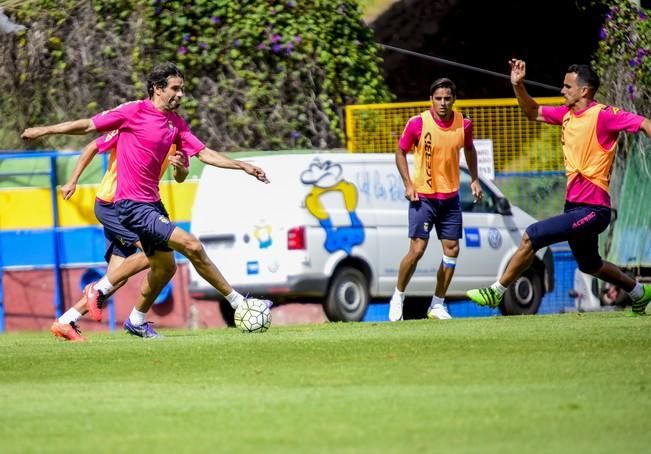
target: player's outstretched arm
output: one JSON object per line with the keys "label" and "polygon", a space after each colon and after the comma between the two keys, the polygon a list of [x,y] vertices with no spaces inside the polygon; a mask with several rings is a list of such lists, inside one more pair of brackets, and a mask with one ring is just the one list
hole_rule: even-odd
{"label": "player's outstretched arm", "polygon": [[98,151],[98,147],[96,141],[94,140],[87,144],[78,159],[70,177],[66,184],[61,187],[61,192],[64,200],[68,200],[74,193],[80,177],[85,169],[92,160]]}
{"label": "player's outstretched arm", "polygon": [[55,134],[62,134],[79,135],[88,133],[96,130],[94,123],[88,118],[65,122],[53,125],[28,128],[21,134],[21,139],[28,141]]}
{"label": "player's outstretched arm", "polygon": [[524,85],[524,83],[526,72],[526,63],[522,60],[512,59],[508,61],[511,68],[511,82],[519,105],[529,120],[543,121],[539,106],[536,102],[528,93]]}
{"label": "player's outstretched arm", "polygon": [[206,147],[198,153],[198,157],[203,163],[217,167],[229,169],[237,169],[242,170],[258,179],[260,182],[269,183],[265,173],[261,168],[242,161],[230,159],[223,153],[215,151]]}

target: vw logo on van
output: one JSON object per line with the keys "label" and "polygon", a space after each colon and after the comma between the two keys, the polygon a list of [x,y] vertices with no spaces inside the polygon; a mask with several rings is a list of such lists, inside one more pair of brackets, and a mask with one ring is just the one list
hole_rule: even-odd
{"label": "vw logo on van", "polygon": [[502,237],[500,233],[497,229],[493,228],[490,228],[488,232],[488,241],[490,246],[494,249],[498,249],[501,247],[502,243]]}

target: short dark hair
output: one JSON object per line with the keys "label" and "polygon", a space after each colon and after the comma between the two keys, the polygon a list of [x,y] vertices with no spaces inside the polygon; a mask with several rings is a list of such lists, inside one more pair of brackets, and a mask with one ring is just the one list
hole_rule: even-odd
{"label": "short dark hair", "polygon": [[575,73],[577,76],[577,81],[581,84],[585,85],[592,89],[594,94],[597,91],[600,85],[600,80],[598,76],[594,70],[590,66],[583,64],[572,64],[565,73]]}
{"label": "short dark hair", "polygon": [[439,78],[432,83],[430,87],[430,98],[438,88],[448,88],[451,90],[453,97],[457,98],[456,97],[456,85],[450,79],[446,78]]}
{"label": "short dark hair", "polygon": [[154,67],[154,68],[147,77],[147,91],[150,98],[153,96],[155,87],[166,88],[169,78],[174,77],[179,77],[185,79],[183,74],[176,65],[170,62],[165,62]]}

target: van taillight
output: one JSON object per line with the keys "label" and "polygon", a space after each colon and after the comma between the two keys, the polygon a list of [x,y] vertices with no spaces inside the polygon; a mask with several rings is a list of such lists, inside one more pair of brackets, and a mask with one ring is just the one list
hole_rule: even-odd
{"label": "van taillight", "polygon": [[288,230],[287,239],[287,244],[288,250],[302,250],[306,249],[305,228],[303,227],[295,227]]}

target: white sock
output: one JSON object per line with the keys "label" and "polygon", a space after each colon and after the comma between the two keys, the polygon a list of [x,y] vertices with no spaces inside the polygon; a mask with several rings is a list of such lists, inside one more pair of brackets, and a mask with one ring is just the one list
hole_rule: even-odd
{"label": "white sock", "polygon": [[434,295],[432,298],[431,304],[430,307],[433,307],[439,305],[443,305],[444,303],[444,298],[441,298]]}
{"label": "white sock", "polygon": [[96,290],[100,292],[104,295],[106,295],[110,293],[113,289],[114,288],[112,284],[111,284],[106,276],[104,276],[92,287]]}
{"label": "white sock", "polygon": [[234,309],[238,307],[244,300],[244,296],[242,295],[238,292],[234,290],[228,295],[225,295],[226,300],[229,302]]}
{"label": "white sock", "polygon": [[405,298],[405,292],[401,292],[396,288],[395,287],[393,296],[398,296],[403,302]]}
{"label": "white sock", "polygon": [[138,311],[135,307],[134,307],[129,317],[129,319],[133,325],[138,326],[139,326],[145,323],[146,319],[146,313]]}
{"label": "white sock", "polygon": [[68,309],[63,315],[58,318],[58,322],[64,324],[68,324],[71,322],[77,322],[82,316],[83,315],[79,312],[73,307],[73,308]]}
{"label": "white sock", "polygon": [[506,292],[507,288],[502,285],[501,285],[499,281],[496,281],[495,283],[490,286],[490,288],[492,288],[494,290],[501,296]]}
{"label": "white sock", "polygon": [[631,291],[627,292],[633,301],[637,301],[637,300],[641,299],[644,294],[644,290],[642,285],[638,282],[637,281],[635,286]]}

